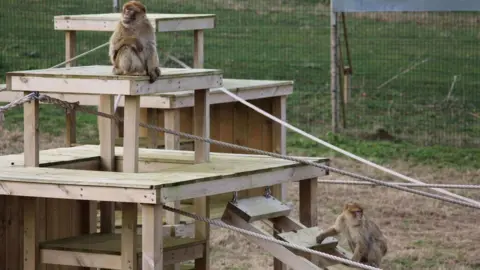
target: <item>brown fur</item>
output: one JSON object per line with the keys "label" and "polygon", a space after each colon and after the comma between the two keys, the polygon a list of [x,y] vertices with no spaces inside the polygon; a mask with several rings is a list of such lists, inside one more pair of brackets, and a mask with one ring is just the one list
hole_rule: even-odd
{"label": "brown fur", "polygon": [[146,7],[139,1],[129,1],[123,5],[121,18],[110,39],[109,55],[113,68],[113,73],[117,75],[148,75],[150,83],[156,81],[160,75],[159,60],[156,45],[156,37],[152,26],[146,16]]}
{"label": "brown fur", "polygon": [[372,266],[379,267],[382,259],[387,252],[387,241],[378,226],[371,220],[366,217],[363,213],[363,208],[357,203],[350,202],[345,204],[343,211],[336,219],[335,224],[317,236],[316,240],[319,244],[327,237],[338,235],[340,233],[345,237],[353,253],[352,260],[358,262]]}

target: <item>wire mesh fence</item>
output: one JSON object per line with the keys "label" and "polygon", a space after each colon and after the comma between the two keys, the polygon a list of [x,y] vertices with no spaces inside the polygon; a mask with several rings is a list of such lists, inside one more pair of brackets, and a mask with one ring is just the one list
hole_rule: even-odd
{"label": "wire mesh fence", "polygon": [[[422,145],[438,144],[469,147],[480,145],[480,98],[476,87],[479,83],[478,14],[471,12],[449,12],[403,13],[346,13],[346,22],[353,72],[348,103],[345,104],[346,128],[341,132],[355,138],[369,139],[374,137],[377,130],[383,129],[385,138],[404,140]],[[294,1],[266,0],[247,1],[229,0],[186,1],[170,0],[159,1],[143,0],[149,12],[160,13],[216,13],[216,28],[205,31],[205,67],[223,69],[224,77],[246,79],[295,80],[294,92],[288,99],[287,119],[290,123],[317,136],[324,136],[331,128],[330,79],[330,13],[327,1],[298,0]],[[0,6],[5,12],[0,15],[0,22],[3,28],[0,46],[0,80],[4,81],[6,71],[45,68],[63,61],[65,57],[64,33],[53,28],[54,15],[109,13],[113,10],[112,0],[71,0],[17,1],[0,1]],[[158,46],[191,66],[193,59],[193,33],[189,32],[158,33]],[[77,54],[107,42],[110,32],[77,32]],[[107,47],[77,61],[77,65],[108,64]],[[339,33],[344,65],[346,61],[345,35],[340,21]],[[176,63],[167,60],[164,55],[159,55],[164,67],[179,67]],[[78,121],[80,125],[96,119],[84,117]],[[55,118],[46,118],[40,121],[51,121]],[[15,117],[9,120],[15,122]]]}

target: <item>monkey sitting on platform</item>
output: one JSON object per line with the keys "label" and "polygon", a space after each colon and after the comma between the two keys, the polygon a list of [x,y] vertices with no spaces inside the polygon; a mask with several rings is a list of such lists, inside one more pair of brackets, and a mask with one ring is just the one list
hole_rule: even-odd
{"label": "monkey sitting on platform", "polygon": [[321,243],[325,238],[336,235],[340,233],[345,237],[353,253],[352,260],[375,267],[379,267],[381,261],[387,252],[387,241],[377,225],[363,214],[363,208],[357,203],[349,202],[344,205],[343,211],[337,218],[334,225],[318,235],[316,239],[317,243]]}
{"label": "monkey sitting on platform", "polygon": [[148,75],[150,84],[156,81],[160,75],[159,60],[156,45],[156,37],[152,26],[146,16],[146,8],[140,1],[129,1],[123,5],[121,18],[110,39],[109,55],[113,68],[114,75]]}

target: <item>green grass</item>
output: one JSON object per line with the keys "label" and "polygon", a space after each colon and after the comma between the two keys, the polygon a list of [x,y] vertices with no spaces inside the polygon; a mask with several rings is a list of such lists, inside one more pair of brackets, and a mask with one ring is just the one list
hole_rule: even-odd
{"label": "green grass", "polygon": [[[352,98],[347,108],[347,133],[336,136],[328,135],[331,121],[330,104],[329,10],[319,7],[316,1],[301,0],[282,4],[283,12],[273,7],[274,0],[250,1],[181,1],[168,0],[159,2],[145,0],[149,12],[182,13],[215,13],[217,17],[216,29],[205,31],[205,68],[221,68],[228,78],[295,80],[295,92],[288,100],[288,120],[294,125],[349,151],[380,162],[402,159],[419,163],[461,167],[480,167],[474,157],[480,154],[474,148],[480,146],[480,128],[478,86],[479,64],[478,36],[474,23],[468,24],[469,13],[461,23],[455,23],[449,16],[431,17],[380,14],[363,18],[348,15],[349,38],[354,67]],[[64,37],[62,32],[53,31],[53,15],[111,12],[111,1],[84,0],[16,1],[11,0],[0,3],[3,10],[9,10],[0,19],[3,30],[0,47],[0,80],[4,79],[4,72],[11,70],[45,68],[64,61]],[[158,45],[191,65],[193,41],[192,33],[158,34]],[[63,131],[63,111],[42,105],[40,131],[59,134]],[[323,146],[308,141],[297,135],[289,135],[289,149],[313,155],[331,155]],[[108,39],[109,33],[80,32],[77,38],[77,52],[83,52],[103,43]],[[365,140],[364,133],[370,133],[379,126],[397,138],[397,142],[384,142]],[[78,61],[79,65],[108,64],[106,47]],[[21,128],[21,108],[6,114],[6,128]],[[81,114],[78,120],[79,130],[96,127],[96,117]],[[415,63],[428,60],[379,89],[377,87]],[[95,132],[80,132],[79,140],[95,136]],[[457,79],[449,98],[447,98],[455,74]],[[167,66],[177,66],[168,61]]]}

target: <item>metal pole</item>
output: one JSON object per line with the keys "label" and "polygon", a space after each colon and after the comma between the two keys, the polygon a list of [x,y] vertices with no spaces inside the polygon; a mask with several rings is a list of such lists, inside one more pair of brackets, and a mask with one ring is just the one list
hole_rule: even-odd
{"label": "metal pole", "polygon": [[113,0],[113,12],[119,12],[119,0]]}
{"label": "metal pole", "polygon": [[338,84],[339,86],[339,78],[337,66],[338,39],[337,38],[337,19],[336,14],[333,9],[333,1],[330,1],[330,6],[331,28],[331,96],[332,130],[333,133],[337,133],[339,124],[339,95],[338,93],[339,89]]}

